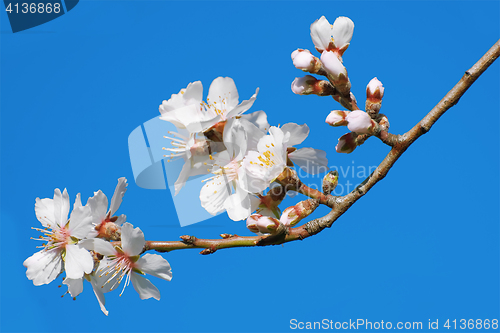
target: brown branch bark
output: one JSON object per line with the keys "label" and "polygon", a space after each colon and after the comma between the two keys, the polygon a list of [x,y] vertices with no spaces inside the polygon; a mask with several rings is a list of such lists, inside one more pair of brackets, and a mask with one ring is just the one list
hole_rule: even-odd
{"label": "brown branch bark", "polygon": [[[219,249],[238,247],[260,246],[275,245],[306,238],[314,235],[329,227],[357,201],[363,196],[377,183],[384,178],[399,158],[408,148],[414,142],[421,136],[429,131],[436,121],[449,109],[454,106],[468,89],[479,77],[500,55],[500,39],[491,48],[481,59],[468,70],[461,79],[425,117],[409,131],[402,135],[391,134],[384,130],[380,131],[377,136],[385,143],[392,147],[390,151],[373,173],[363,183],[350,193],[342,197],[326,196],[320,192],[309,188],[296,179],[291,178],[282,182],[282,186],[290,185],[292,189],[319,201],[333,209],[323,217],[310,221],[301,226],[289,229],[284,233],[277,236],[256,236],[244,237],[236,235],[222,234],[220,239],[199,239],[193,236],[181,236],[182,241],[147,241],[144,251],[153,250],[160,252],[167,252],[175,250],[191,248],[203,248],[200,254],[210,254]],[[119,245],[119,241],[113,244]]]}

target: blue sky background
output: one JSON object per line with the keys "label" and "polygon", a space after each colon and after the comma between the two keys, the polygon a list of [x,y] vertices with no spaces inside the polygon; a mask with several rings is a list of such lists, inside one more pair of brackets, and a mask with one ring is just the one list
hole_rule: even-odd
{"label": "blue sky background", "polygon": [[[163,299],[141,301],[131,285],[120,298],[118,292],[107,294],[108,318],[102,314],[89,285],[75,301],[64,294],[60,278],[48,286],[35,287],[26,277],[22,262],[35,252],[37,233],[29,228],[40,226],[34,214],[35,197],[52,197],[54,188],[67,188],[73,201],[79,191],[85,199],[101,188],[110,198],[118,178],[124,176],[131,182],[119,212],[127,215],[129,221],[143,230],[148,240],[176,240],[183,233],[211,239],[222,233],[250,235],[243,222],[233,222],[225,214],[188,227],[180,228],[169,190],[145,190],[134,184],[127,143],[128,136],[136,127],[158,115],[158,105],[192,81],[202,80],[206,94],[211,81],[220,75],[234,78],[242,101],[261,88],[252,110],[266,110],[270,124],[307,123],[312,132],[302,146],[326,150],[330,165],[340,169],[342,187],[363,181],[347,167],[366,168],[378,165],[390,149],[374,138],[349,155],[335,153],[334,146],[347,129],[330,127],[323,122],[329,111],[343,108],[329,97],[295,96],[289,88],[294,78],[305,74],[293,67],[289,54],[297,48],[315,49],[310,38],[309,25],[324,14],[332,23],[338,16],[349,16],[355,23],[354,37],[344,59],[359,105],[364,105],[366,84],[376,75],[386,87],[382,110],[390,119],[392,133],[404,133],[417,123],[500,37],[499,1],[337,2],[235,2],[81,1],[71,12],[46,24],[12,35],[5,11],[1,13],[1,268],[1,331],[10,332],[181,332],[290,332],[290,319],[305,322],[327,319],[335,322],[363,319],[375,322],[423,322],[439,320],[440,329],[447,319],[500,319],[499,220],[499,63],[495,63],[436,125],[404,154],[386,178],[349,210],[328,230],[306,240],[273,247],[223,250],[209,256],[200,256],[196,250],[177,251],[163,255],[173,266],[172,282],[151,278],[160,290]],[[328,209],[318,208],[314,216],[325,215]],[[185,206],[200,204],[196,196]],[[319,184],[318,177],[307,181]]]}

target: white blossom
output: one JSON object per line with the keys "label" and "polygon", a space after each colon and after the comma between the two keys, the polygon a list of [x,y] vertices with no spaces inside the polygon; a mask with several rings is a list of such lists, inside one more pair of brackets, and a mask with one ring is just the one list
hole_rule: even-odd
{"label": "white blossom", "polygon": [[51,283],[64,269],[68,278],[79,279],[86,273],[91,273],[93,266],[93,259],[89,252],[78,242],[88,235],[92,227],[92,220],[90,207],[81,205],[80,193],[77,195],[69,221],[68,216],[70,207],[69,198],[66,188],[62,194],[59,189],[55,189],[54,198],[36,199],[35,214],[45,229],[37,228],[32,228],[43,233],[38,239],[43,241],[42,250],[25,260],[23,264],[27,269],[26,274],[29,280],[33,280],[35,286]]}

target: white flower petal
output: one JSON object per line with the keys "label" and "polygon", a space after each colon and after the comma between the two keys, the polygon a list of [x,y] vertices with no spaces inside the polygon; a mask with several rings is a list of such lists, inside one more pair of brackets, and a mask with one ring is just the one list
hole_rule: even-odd
{"label": "white flower petal", "polygon": [[23,264],[27,269],[26,275],[29,280],[33,280],[34,285],[37,286],[50,283],[61,273],[62,267],[62,262],[61,253],[58,249],[53,249],[47,251],[43,250],[36,253],[30,257],[25,260]]}
{"label": "white flower petal", "polygon": [[215,215],[224,211],[224,202],[229,196],[232,192],[232,190],[227,178],[227,175],[223,174],[215,177],[205,183],[200,192],[200,199],[202,207],[208,212],[213,215]]}
{"label": "white flower petal", "polygon": [[234,117],[239,116],[251,108],[251,107],[255,101],[258,93],[259,92],[259,88],[257,88],[255,93],[253,94],[249,100],[244,100],[242,103],[235,107],[225,114],[225,118],[228,119]]}
{"label": "white flower petal", "polygon": [[117,221],[116,219],[115,223],[117,226],[122,226],[122,224],[126,222],[126,215],[124,214],[120,214],[122,215],[118,216]]}
{"label": "white flower petal", "polygon": [[311,148],[301,148],[287,155],[292,161],[292,162],[306,172],[314,175],[315,174],[326,172],[328,171],[328,162],[325,151]]}
{"label": "white flower petal", "polygon": [[265,134],[268,130],[270,126],[267,120],[267,114],[263,111],[258,111],[247,114],[241,115],[241,118],[246,120],[253,124],[260,130]]}
{"label": "white flower petal", "polygon": [[137,268],[143,272],[165,280],[170,281],[172,277],[171,267],[167,260],[160,255],[154,254],[146,254],[136,262]]}
{"label": "white flower petal", "polygon": [[354,25],[353,21],[347,17],[338,17],[335,21],[333,25],[332,32],[332,37],[333,35],[335,45],[337,48],[341,48],[346,45],[350,43],[353,35]]}
{"label": "white flower petal", "polygon": [[92,218],[92,224],[99,225],[105,218],[107,213],[108,207],[108,200],[105,194],[100,190],[95,192],[93,197],[89,198],[88,203],[91,208]]}
{"label": "white flower petal", "polygon": [[131,272],[131,280],[134,288],[139,295],[142,300],[150,298],[155,298],[156,300],[160,300],[160,292],[149,280],[134,272]]}
{"label": "white flower petal", "polygon": [[281,129],[284,133],[290,132],[290,136],[287,142],[286,143],[288,147],[289,147],[300,144],[306,139],[310,131],[309,127],[306,124],[300,125],[293,123],[287,123],[282,126]]}
{"label": "white flower petal", "polygon": [[229,196],[224,203],[224,207],[226,210],[230,219],[234,221],[246,220],[253,210],[252,210],[250,197],[253,195],[245,191],[238,186],[235,187],[235,193]]}
{"label": "white flower petal", "polygon": [[193,156],[189,159],[186,160],[180,173],[174,185],[175,187],[175,195],[177,195],[182,188],[190,177],[198,175],[205,174],[209,173],[208,169],[207,164],[210,160],[209,155],[205,155],[201,156]]}
{"label": "white flower petal", "polygon": [[105,307],[105,300],[104,293],[101,288],[98,284],[94,276],[92,274],[90,277],[90,282],[92,286],[95,295],[97,299],[100,306],[101,311],[107,316],[109,312],[107,310]]}
{"label": "white flower petal", "polygon": [[87,239],[80,242],[78,243],[87,250],[91,250],[103,255],[107,256],[116,255],[116,251],[110,242],[104,240],[99,238],[95,238],[91,239]]}
{"label": "white flower petal", "polygon": [[118,183],[115,189],[115,191],[111,201],[111,206],[110,204],[109,212],[110,216],[113,216],[120,206],[122,202],[123,197],[127,189],[126,188],[128,184],[127,183],[127,179],[124,177],[122,177],[118,179]]}
{"label": "white flower petal", "polygon": [[75,237],[79,239],[82,239],[88,235],[92,228],[92,221],[93,221],[91,213],[91,206],[81,206],[81,207],[73,209],[70,216],[70,221],[68,226],[71,236]]}
{"label": "white flower petal", "polygon": [[321,52],[326,49],[327,49],[331,41],[332,31],[332,27],[326,18],[323,16],[311,24],[310,28],[311,32],[310,34],[313,42],[317,50]]}
{"label": "white flower petal", "polygon": [[144,247],[145,243],[145,238],[143,232],[138,228],[133,228],[132,224],[128,223],[124,223],[121,230],[122,250],[129,256],[133,256],[137,255],[141,253]]}
{"label": "white flower petal", "polygon": [[219,77],[214,79],[210,87],[207,100],[207,104],[212,105],[215,101],[217,104],[221,103],[225,103],[226,110],[231,110],[238,105],[239,96],[233,79],[229,77]]}
{"label": "white flower petal", "polygon": [[35,209],[35,213],[37,218],[45,228],[46,227],[53,229],[57,227],[57,224],[55,223],[54,210],[54,203],[53,199],[47,198],[41,199],[36,197]]}
{"label": "white flower petal", "polygon": [[66,254],[64,259],[65,263],[65,269],[67,278],[76,279],[83,277],[84,273],[88,274],[92,272],[94,262],[90,253],[83,247],[79,244],[74,245],[66,245]]}
{"label": "white flower petal", "polygon": [[81,195],[79,192],[76,196],[75,200],[74,207],[73,209],[77,208],[82,207],[81,196]]}
{"label": "white flower petal", "polygon": [[83,277],[79,279],[74,279],[68,278],[66,277],[62,283],[68,286],[68,291],[72,297],[75,297],[79,295],[83,290]]}
{"label": "white flower petal", "polygon": [[65,226],[67,221],[70,208],[69,197],[66,188],[61,195],[60,189],[55,189],[54,194],[54,201],[53,199],[54,207],[54,222],[61,227]]}

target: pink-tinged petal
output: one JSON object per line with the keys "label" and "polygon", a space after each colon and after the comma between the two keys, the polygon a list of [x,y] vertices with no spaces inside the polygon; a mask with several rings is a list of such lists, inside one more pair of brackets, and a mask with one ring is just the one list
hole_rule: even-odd
{"label": "pink-tinged petal", "polygon": [[253,94],[249,100],[246,100],[237,106],[231,109],[227,109],[231,111],[226,113],[225,118],[227,119],[239,116],[251,108],[251,107],[255,101],[258,93],[259,92],[259,88],[257,88],[255,93]]}
{"label": "pink-tinged petal", "polygon": [[65,226],[67,221],[70,208],[69,197],[66,188],[61,195],[60,189],[55,189],[54,194],[54,201],[53,199],[54,207],[54,222],[61,227]]}
{"label": "pink-tinged petal", "polygon": [[226,110],[231,110],[238,105],[239,97],[237,89],[233,79],[229,77],[219,77],[214,79],[209,89],[207,100],[207,104],[212,105],[215,101],[215,105],[224,103]]}
{"label": "pink-tinged petal", "polygon": [[332,31],[332,27],[326,18],[323,16],[311,24],[310,29],[310,34],[313,42],[317,50],[321,52],[326,49],[327,49],[331,41]]}
{"label": "pink-tinged petal", "polygon": [[338,80],[339,79],[341,74],[347,77],[347,71],[346,69],[340,61],[336,54],[336,53],[329,51],[324,51],[321,56],[321,60],[325,69],[331,76],[334,80]]}
{"label": "pink-tinged petal", "polygon": [[66,254],[64,259],[65,263],[65,269],[67,278],[76,279],[83,277],[84,273],[88,274],[92,272],[94,262],[90,253],[84,248],[81,245],[78,244],[74,245],[66,245]]}
{"label": "pink-tinged petal", "polygon": [[127,189],[127,179],[124,177],[122,177],[118,179],[118,183],[115,189],[115,191],[111,201],[110,209],[109,210],[110,216],[113,216],[120,206],[122,202],[123,197]]}
{"label": "pink-tinged petal", "polygon": [[210,214],[215,215],[224,211],[224,202],[229,196],[232,192],[232,190],[227,178],[227,175],[224,174],[211,179],[207,181],[200,191],[200,199],[202,207],[207,210]]}
{"label": "pink-tinged petal", "polygon": [[304,171],[313,175],[326,172],[328,171],[328,160],[326,157],[326,151],[310,148],[301,148],[287,155],[296,166],[300,167]]}
{"label": "pink-tinged petal", "polygon": [[300,125],[293,123],[287,123],[282,126],[281,129],[284,133],[289,132],[290,134],[289,141],[288,139],[287,146],[289,147],[300,144],[306,139],[310,131],[309,127],[306,124]]}
{"label": "pink-tinged petal", "polygon": [[139,255],[142,251],[144,247],[145,243],[145,238],[143,232],[138,228],[134,229],[132,224],[128,223],[124,223],[121,230],[122,249],[128,256],[132,256]]}
{"label": "pink-tinged petal", "polygon": [[366,112],[358,110],[355,110],[348,114],[346,117],[348,124],[347,126],[350,131],[355,132],[359,134],[365,134],[370,132],[373,126],[373,122],[370,116]]}
{"label": "pink-tinged petal", "polygon": [[92,239],[87,239],[80,242],[78,243],[87,250],[91,250],[103,255],[107,256],[116,255],[116,251],[110,242],[104,240],[99,238],[96,238]]}
{"label": "pink-tinged petal", "polygon": [[94,276],[90,276],[90,282],[92,286],[95,295],[97,299],[100,306],[101,311],[107,316],[109,312],[107,310],[105,307],[105,300],[104,293],[102,289],[97,283],[96,278],[95,280]]}
{"label": "pink-tinged petal", "polygon": [[91,210],[90,206],[83,206],[78,208],[74,208],[70,216],[70,221],[68,227],[71,236],[81,239],[85,238],[88,235],[92,228],[92,220]]}
{"label": "pink-tinged petal", "polygon": [[77,279],[65,278],[63,282],[63,284],[67,285],[68,287],[68,291],[72,297],[75,297],[79,295],[83,290],[83,278]]}
{"label": "pink-tinged petal", "polygon": [[108,200],[105,194],[100,190],[95,192],[93,197],[89,198],[88,203],[91,208],[91,211],[93,219],[93,223],[97,225],[101,223],[105,218],[107,213],[108,207]]}
{"label": "pink-tinged petal", "polygon": [[146,254],[136,262],[137,268],[143,272],[151,275],[165,280],[170,281],[172,277],[171,267],[167,260],[160,255],[154,254]]}
{"label": "pink-tinged petal", "polygon": [[54,211],[54,203],[53,199],[45,198],[44,199],[36,198],[35,209],[35,213],[37,218],[45,228],[46,227],[53,229],[58,228],[58,226],[55,222]]}
{"label": "pink-tinged petal", "polygon": [[160,300],[160,292],[149,280],[134,272],[131,272],[131,280],[134,288],[139,295],[142,300],[151,298],[155,298],[156,300]]}
{"label": "pink-tinged petal", "polygon": [[47,251],[43,250],[36,253],[30,257],[25,260],[23,264],[27,269],[26,275],[29,280],[33,280],[34,285],[37,286],[50,283],[61,273],[62,269],[62,262],[61,253],[58,249],[53,249]]}

